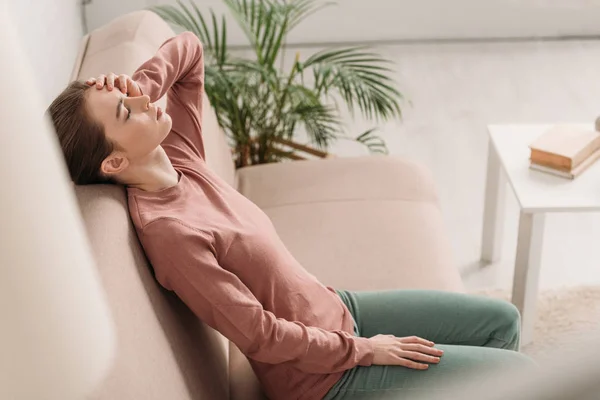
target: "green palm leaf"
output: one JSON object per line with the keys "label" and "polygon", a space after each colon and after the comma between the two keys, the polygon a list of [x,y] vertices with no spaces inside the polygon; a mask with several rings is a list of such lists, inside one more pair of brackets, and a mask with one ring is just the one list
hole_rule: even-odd
{"label": "green palm leaf", "polygon": [[185,30],[193,32],[200,40],[203,44],[204,50],[208,58],[212,57],[217,64],[221,65],[225,63],[228,57],[228,50],[226,44],[226,21],[223,15],[219,26],[217,15],[210,9],[210,14],[212,25],[212,30],[209,29],[206,21],[193,1],[189,0],[190,3],[195,12],[195,17],[190,8],[185,5],[182,1],[176,0],[180,8],[170,5],[161,5],[148,7],[149,9],[157,14],[167,22],[179,27]]}
{"label": "green palm leaf", "polygon": [[285,110],[284,117],[288,125],[294,128],[303,125],[312,142],[322,149],[326,149],[330,142],[335,139],[340,131],[341,126],[341,122],[337,116],[335,108],[322,104],[318,96],[312,91],[305,87],[297,85],[291,85],[286,88],[288,92],[287,98],[289,102]]}
{"label": "green palm leaf", "polygon": [[372,153],[390,154],[384,140],[377,136],[373,135],[377,128],[373,128],[366,131],[354,139],[358,142],[364,144],[368,149]]}
{"label": "green palm leaf", "polygon": [[318,1],[312,0],[296,0],[289,4],[292,6],[292,11],[290,15],[290,22],[289,26],[290,30],[297,26],[300,23],[310,16],[323,9],[335,4],[334,2],[328,2],[322,3]]}
{"label": "green palm leaf", "polygon": [[258,61],[265,65],[273,66],[282,49],[286,37],[290,30],[308,16],[331,3],[319,4],[314,0],[297,0],[293,1],[273,0],[223,0],[238,23],[255,51]]}
{"label": "green palm leaf", "polygon": [[340,123],[339,119],[336,117],[334,108],[325,106],[321,104],[302,104],[294,107],[289,110],[289,117],[305,127],[307,133],[313,142],[321,149],[326,149],[337,136],[336,133],[339,132],[338,127]]}
{"label": "green palm leaf", "polygon": [[333,91],[337,91],[346,102],[350,111],[354,113],[354,107],[358,107],[362,114],[369,119],[386,120],[397,117],[401,117],[401,110],[398,102],[402,97],[401,93],[396,89],[394,81],[389,74],[393,71],[385,65],[390,63],[375,53],[367,52],[361,47],[347,48],[321,51],[308,58],[302,65],[303,69],[312,68],[315,78],[315,87],[318,92],[326,95]]}
{"label": "green palm leaf", "polygon": [[277,31],[277,15],[279,11],[277,7],[273,7],[271,1],[261,0],[223,0],[234,18],[246,36],[257,57],[257,61],[262,64],[267,63],[267,52],[265,47],[269,39],[275,35]]}

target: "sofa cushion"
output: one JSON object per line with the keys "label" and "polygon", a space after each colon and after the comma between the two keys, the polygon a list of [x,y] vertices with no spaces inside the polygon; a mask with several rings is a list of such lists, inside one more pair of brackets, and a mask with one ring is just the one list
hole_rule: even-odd
{"label": "sofa cushion", "polygon": [[363,157],[302,161],[247,167],[238,170],[239,190],[268,214],[286,245],[303,266],[326,284],[349,290],[372,290],[414,288],[462,291],[463,286],[453,258],[432,178],[426,169],[406,160],[384,156]]}

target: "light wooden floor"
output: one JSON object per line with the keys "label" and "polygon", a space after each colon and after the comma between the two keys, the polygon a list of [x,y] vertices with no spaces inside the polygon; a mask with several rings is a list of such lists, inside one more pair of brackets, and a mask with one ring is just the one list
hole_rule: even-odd
{"label": "light wooden floor", "polygon": [[[550,42],[477,43],[386,45],[378,49],[396,62],[398,83],[413,106],[406,105],[404,121],[382,126],[381,134],[386,140],[392,154],[408,157],[423,163],[431,169],[438,185],[448,230],[452,238],[458,265],[468,288],[511,288],[518,217],[517,203],[511,192],[507,190],[507,208],[503,257],[497,264],[481,268],[478,262],[480,249],[487,142],[486,123],[525,123],[592,122],[600,112],[600,41],[558,41]],[[600,283],[600,214],[549,214],[546,220],[545,241],[542,259],[541,289],[571,285]],[[337,142],[332,151],[343,156],[366,154],[362,147],[349,142]],[[372,125],[364,121],[347,119],[348,129],[357,135]]]}

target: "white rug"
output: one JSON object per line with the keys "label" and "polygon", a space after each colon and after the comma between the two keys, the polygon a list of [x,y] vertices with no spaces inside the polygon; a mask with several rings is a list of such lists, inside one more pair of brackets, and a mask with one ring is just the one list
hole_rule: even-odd
{"label": "white rug", "polygon": [[[600,319],[600,286],[577,286],[558,289],[541,291],[538,297],[537,310],[533,343],[523,347],[522,351],[536,359],[551,356],[552,352],[558,348],[569,347],[576,341],[580,335],[593,334],[599,334],[593,331],[599,327]],[[475,292],[479,294],[510,301],[510,292],[505,290],[488,290]]]}

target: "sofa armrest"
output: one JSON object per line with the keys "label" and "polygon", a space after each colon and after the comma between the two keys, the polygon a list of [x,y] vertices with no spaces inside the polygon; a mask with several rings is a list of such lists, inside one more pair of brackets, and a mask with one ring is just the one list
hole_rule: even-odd
{"label": "sofa armrest", "polygon": [[298,161],[247,167],[237,170],[238,190],[261,208],[270,218],[287,247],[306,269],[317,276],[323,283],[348,290],[377,290],[406,288],[463,291],[462,281],[454,262],[433,179],[427,169],[413,162],[401,158],[384,156]]}
{"label": "sofa armrest", "polygon": [[238,190],[262,208],[315,201],[386,200],[422,201],[438,204],[438,200],[433,179],[428,170],[419,164],[398,157],[382,156],[368,156],[366,157],[338,158],[298,161],[257,165],[243,168],[237,170],[237,178]]}

